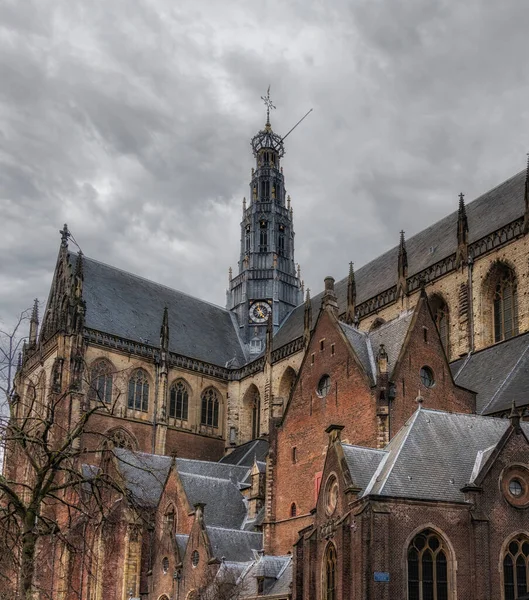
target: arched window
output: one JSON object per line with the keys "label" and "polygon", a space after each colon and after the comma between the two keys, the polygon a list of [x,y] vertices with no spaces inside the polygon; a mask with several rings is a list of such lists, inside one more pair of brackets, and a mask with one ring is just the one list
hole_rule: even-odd
{"label": "arched window", "polygon": [[447,559],[448,553],[442,540],[434,531],[426,529],[414,537],[408,549],[407,561],[408,571],[408,600],[448,600],[449,596],[448,567]]}
{"label": "arched window", "polygon": [[438,330],[442,345],[447,355],[449,352],[449,313],[448,306],[442,297],[435,293],[430,300],[430,305],[436,326]]}
{"label": "arched window", "polygon": [[102,402],[109,404],[112,402],[113,374],[112,376],[113,369],[109,362],[105,360],[97,360],[92,366],[90,376],[90,380],[89,399]]}
{"label": "arched window", "polygon": [[165,532],[171,535],[175,530],[176,519],[175,517],[176,513],[173,505],[169,505],[166,510],[164,516],[164,528]]}
{"label": "arched window", "polygon": [[334,544],[330,543],[328,544],[324,557],[323,570],[323,600],[335,600],[337,596],[336,584],[337,578],[337,559],[336,550]]}
{"label": "arched window", "polygon": [[268,252],[268,221],[260,221],[260,241],[259,252]]}
{"label": "arched window", "polygon": [[169,416],[176,419],[183,420],[188,420],[188,404],[189,392],[185,383],[181,379],[172,385],[170,389]]}
{"label": "arched window", "polygon": [[149,385],[147,373],[142,369],[137,369],[129,380],[128,393],[128,408],[134,410],[148,412],[149,389]]}
{"label": "arched window", "polygon": [[290,509],[290,516],[292,517],[296,517],[297,515],[297,507],[295,503],[292,503]]}
{"label": "arched window", "polygon": [[103,444],[105,448],[110,449],[117,448],[121,448],[129,450],[137,450],[137,443],[133,436],[124,430],[120,428],[109,431],[106,435],[106,438]]}
{"label": "arched window", "polygon": [[277,251],[278,255],[283,256],[285,253],[285,234],[284,236],[285,228],[283,224],[279,225],[278,238],[278,244]]}
{"label": "arched window", "polygon": [[247,225],[245,231],[245,253],[249,253],[251,249],[251,230],[250,225]]}
{"label": "arched window", "polygon": [[201,406],[201,424],[212,427],[218,427],[219,419],[219,401],[217,391],[213,388],[209,388],[203,392]]}
{"label": "arched window", "polygon": [[503,561],[504,587],[505,600],[513,600],[525,594],[529,591],[529,539],[523,535],[519,535],[510,542],[507,548]]}
{"label": "arched window", "polygon": [[507,268],[503,268],[498,278],[495,286],[493,302],[494,341],[497,342],[510,338],[518,333],[517,312],[518,314],[516,277],[513,271]]}

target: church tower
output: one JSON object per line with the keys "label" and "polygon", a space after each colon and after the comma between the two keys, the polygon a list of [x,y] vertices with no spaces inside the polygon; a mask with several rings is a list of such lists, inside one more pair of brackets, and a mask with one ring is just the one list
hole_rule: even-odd
{"label": "church tower", "polygon": [[302,284],[294,262],[294,243],[293,214],[289,198],[286,194],[281,160],[284,155],[283,139],[271,129],[270,110],[274,108],[268,92],[264,99],[267,109],[267,120],[264,128],[253,137],[251,144],[256,163],[252,171],[249,201],[243,200],[243,218],[241,224],[241,244],[238,274],[233,277],[230,269],[229,286],[227,294],[227,308],[236,314],[240,328],[240,333],[251,354],[259,354],[264,348],[268,320],[271,316],[274,333],[285,318],[302,300]]}

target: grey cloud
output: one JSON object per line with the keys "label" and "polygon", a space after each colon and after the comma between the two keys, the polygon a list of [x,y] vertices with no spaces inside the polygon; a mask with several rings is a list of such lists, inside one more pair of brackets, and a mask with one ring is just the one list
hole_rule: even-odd
{"label": "grey cloud", "polygon": [[316,292],[326,274],[344,277],[349,259],[359,266],[396,243],[401,227],[410,235],[456,208],[459,191],[471,199],[522,168],[527,147],[529,80],[525,58],[529,10],[522,1],[461,3],[390,0],[336,1],[330,7],[316,1],[270,2],[256,5],[245,2],[116,0],[85,3],[78,0],[18,2],[9,0],[0,6],[0,202],[1,218],[0,319],[9,320],[37,296],[45,301],[59,243],[58,230],[66,220],[85,254],[223,305],[228,266],[237,267],[240,233],[238,223],[252,165],[249,139],[265,122],[260,97],[270,82],[277,109],[272,116],[273,127],[283,135],[312,106],[315,112],[287,139],[284,172],[294,208],[296,251],[307,284]]}

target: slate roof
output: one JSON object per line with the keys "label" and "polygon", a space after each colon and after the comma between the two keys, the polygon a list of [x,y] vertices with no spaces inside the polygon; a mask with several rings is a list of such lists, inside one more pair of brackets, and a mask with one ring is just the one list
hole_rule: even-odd
{"label": "slate roof", "polygon": [[[466,205],[469,228],[469,244],[474,242],[505,225],[523,216],[525,207],[524,201],[525,179],[525,169]],[[457,210],[439,221],[406,240],[406,245],[408,260],[408,278],[456,252],[457,246],[457,218],[458,214]],[[390,250],[358,269],[355,274],[358,305],[395,285],[397,281],[398,245]],[[284,321],[274,337],[273,347],[278,348],[303,335],[304,317],[304,304],[300,304]],[[347,276],[336,283],[335,287],[340,313],[345,312],[347,300]],[[313,314],[317,314],[320,309],[323,292],[311,299]],[[458,200],[454,196],[454,208]]]}
{"label": "slate roof", "polygon": [[269,446],[268,441],[263,439],[257,439],[238,446],[230,453],[220,459],[220,463],[239,465],[248,467],[252,467],[255,458],[258,462],[266,462]]}
{"label": "slate roof", "polygon": [[233,529],[229,529],[218,527],[206,526],[207,533],[212,549],[214,557],[220,560],[224,558],[225,560],[238,562],[249,561],[254,558],[254,551],[258,551],[262,549],[263,545],[263,537],[261,533],[250,532]]}
{"label": "slate roof", "polygon": [[387,455],[385,451],[346,444],[342,444],[342,446],[346,462],[353,480],[354,485],[364,490],[367,486],[383,458]]}
{"label": "slate roof", "polygon": [[[464,496],[461,490],[472,478],[478,454],[497,444],[501,437],[510,425],[509,420],[476,415],[458,414],[419,408],[385,449],[385,455],[364,491],[363,495],[375,495],[444,501],[464,502]],[[529,431],[529,424],[523,424],[524,430]],[[354,471],[350,472],[354,481]]]}
{"label": "slate roof", "polygon": [[129,451],[129,450],[116,448],[113,452],[117,458],[117,467],[124,479],[126,487],[133,501],[144,508],[154,508],[158,505],[171,465],[171,457]]}
{"label": "slate roof", "polygon": [[457,384],[477,392],[477,413],[482,414],[492,414],[510,409],[513,400],[517,406],[529,405],[529,332],[490,347],[454,362],[450,365],[454,379]]}
{"label": "slate roof", "polygon": [[387,322],[371,332],[364,332],[342,322],[339,323],[340,327],[346,336],[356,354],[370,379],[373,385],[376,381],[376,366],[375,359],[377,355],[381,344],[384,344],[388,357],[388,370],[391,375],[399,356],[407,334],[413,315],[413,311],[407,311],[391,321]]}
{"label": "slate roof", "polygon": [[189,535],[181,534],[176,534],[175,537],[180,559],[183,560],[184,556],[185,556],[186,549],[189,537]]}
{"label": "slate roof", "polygon": [[238,484],[226,479],[220,479],[187,473],[179,473],[180,478],[191,507],[198,503],[206,504],[204,511],[204,519],[207,525],[240,529],[243,525],[247,514],[246,506]]}
{"label": "slate roof", "polygon": [[291,592],[292,572],[292,558],[290,555],[284,556],[271,556],[263,555],[256,560],[245,573],[241,588],[241,598],[250,598],[258,596],[257,577],[264,577],[264,590],[262,596],[266,597],[282,595],[286,596]]}
{"label": "slate roof", "polygon": [[212,477],[218,479],[223,479],[235,482],[241,482],[245,480],[249,471],[249,467],[240,465],[218,462],[190,459],[176,458],[176,465],[180,474],[185,473],[207,477]]}
{"label": "slate roof", "polygon": [[[86,302],[86,327],[134,341],[158,346],[164,308],[168,308],[170,335],[170,351],[221,366],[234,359],[236,364],[243,365],[246,361],[242,345],[237,333],[235,316],[225,309],[183,293],[84,256],[83,261],[84,272],[83,297]],[[75,264],[76,254],[70,253],[70,261]]]}

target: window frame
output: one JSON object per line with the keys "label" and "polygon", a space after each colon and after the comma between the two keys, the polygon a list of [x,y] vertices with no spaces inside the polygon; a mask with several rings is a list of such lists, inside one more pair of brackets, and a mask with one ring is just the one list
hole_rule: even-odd
{"label": "window frame", "polygon": [[150,383],[148,373],[142,367],[135,369],[128,382],[127,405],[127,409],[147,413],[149,410],[149,405]]}
{"label": "window frame", "polygon": [[[188,421],[189,415],[189,405],[190,387],[184,379],[180,378],[172,383],[169,390],[169,397],[168,416],[173,419],[181,421]],[[179,402],[178,395],[182,393],[182,397]]]}
{"label": "window frame", "polygon": [[203,426],[215,428],[219,429],[220,401],[220,393],[213,387],[209,387],[201,393],[201,415],[200,424]]}
{"label": "window frame", "polygon": [[[406,580],[406,600],[422,600],[424,596],[424,584],[431,584],[428,597],[434,600],[451,600],[453,596],[452,550],[444,537],[436,529],[427,526],[416,531],[408,540],[405,550]],[[410,579],[410,555],[413,550],[417,553],[417,570],[416,579]],[[444,580],[439,581],[439,573],[440,567],[443,563],[437,560],[442,554],[444,558]],[[431,565],[431,580],[424,580],[424,574],[425,563]],[[431,538],[436,538],[438,546],[434,549],[428,543]],[[420,549],[416,540],[421,537],[425,538],[425,543]],[[428,552],[431,556],[431,562],[423,560]],[[443,584],[447,585],[444,591],[438,587]],[[417,585],[412,594],[411,584]]]}

